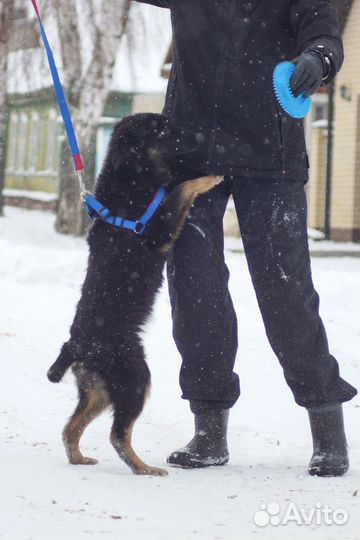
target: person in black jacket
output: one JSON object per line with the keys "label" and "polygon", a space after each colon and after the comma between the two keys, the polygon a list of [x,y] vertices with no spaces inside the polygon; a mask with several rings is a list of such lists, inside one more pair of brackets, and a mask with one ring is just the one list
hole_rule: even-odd
{"label": "person in black jacket", "polygon": [[311,475],[337,476],[345,473],[349,466],[343,422],[342,403],[351,399],[358,391],[340,377],[338,363],[329,352],[325,330],[318,312],[319,299],[312,282],[307,236],[305,184],[308,179],[309,163],[305,143],[303,122],[290,117],[278,106],[272,86],[273,69],[280,61],[291,60],[297,65],[291,83],[294,94],[309,96],[334,78],[343,63],[343,50],[336,14],[330,0],[220,0],[137,0],[144,3],[170,9],[173,33],[173,63],[163,112],[180,126],[197,132],[198,146],[178,165],[177,178],[185,180],[207,173],[225,175],[224,182],[207,195],[198,198],[168,262],[168,277],[173,320],[173,336],[182,357],[180,380],[184,399],[188,399],[195,418],[195,435],[189,444],[168,456],[168,463],[186,468],[225,464],[229,458],[227,443],[228,412],[240,395],[239,378],[233,371],[237,347],[237,321],[228,287],[228,273],[223,254],[223,217],[229,197],[233,196],[250,272],[269,341],[282,366],[285,378],[298,404],[308,410],[314,446],[314,451],[308,470]]}

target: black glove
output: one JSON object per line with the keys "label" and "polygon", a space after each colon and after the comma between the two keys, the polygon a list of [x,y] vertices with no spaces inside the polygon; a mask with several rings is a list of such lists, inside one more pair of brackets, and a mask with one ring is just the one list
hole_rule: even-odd
{"label": "black glove", "polygon": [[295,97],[297,97],[302,94],[307,98],[316,92],[322,86],[324,75],[324,64],[320,55],[316,52],[309,51],[303,53],[292,61],[292,62],[296,64],[296,69],[290,81],[292,90]]}

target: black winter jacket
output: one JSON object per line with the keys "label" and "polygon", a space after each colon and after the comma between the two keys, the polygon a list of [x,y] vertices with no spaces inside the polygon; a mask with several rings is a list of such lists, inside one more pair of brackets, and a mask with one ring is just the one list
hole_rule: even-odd
{"label": "black winter jacket", "polygon": [[199,144],[197,150],[186,158],[186,164],[201,172],[268,178],[276,178],[280,176],[301,178],[307,180],[309,164],[305,144],[303,122],[290,117],[278,107],[272,86],[273,71],[276,64],[284,60],[291,60],[306,50],[312,50],[321,44],[331,59],[332,68],[328,83],[336,74],[343,63],[343,49],[335,9],[329,0],[137,0],[154,6],[170,8],[173,33],[173,63],[163,113],[173,119],[178,125],[199,132]]}

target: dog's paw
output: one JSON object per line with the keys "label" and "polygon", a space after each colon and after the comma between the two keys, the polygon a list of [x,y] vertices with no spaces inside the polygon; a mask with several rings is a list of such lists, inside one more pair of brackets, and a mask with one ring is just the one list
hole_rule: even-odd
{"label": "dog's paw", "polygon": [[90,465],[94,465],[98,464],[98,460],[94,458],[86,457],[84,457],[82,463],[83,464]]}
{"label": "dog's paw", "polygon": [[148,466],[147,466],[133,471],[137,475],[161,476],[166,476],[168,475],[168,471],[164,469],[156,467]]}
{"label": "dog's paw", "polygon": [[61,381],[63,374],[63,372],[57,369],[54,366],[54,365],[50,367],[47,373],[47,377],[50,382],[54,383],[58,383]]}
{"label": "dog's paw", "polygon": [[69,462],[74,465],[94,465],[98,464],[98,460],[89,457],[81,456],[81,459],[80,457],[77,459],[71,459]]}

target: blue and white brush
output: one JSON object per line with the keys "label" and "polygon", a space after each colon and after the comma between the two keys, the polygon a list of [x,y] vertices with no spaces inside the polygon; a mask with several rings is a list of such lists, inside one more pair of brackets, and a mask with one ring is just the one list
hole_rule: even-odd
{"label": "blue and white brush", "polygon": [[309,111],[311,106],[311,98],[305,98],[302,94],[296,98],[292,91],[290,81],[296,69],[296,65],[294,63],[285,61],[278,64],[274,70],[273,81],[274,90],[279,103],[285,112],[291,117],[299,119],[305,118]]}

